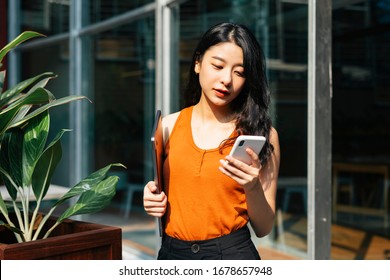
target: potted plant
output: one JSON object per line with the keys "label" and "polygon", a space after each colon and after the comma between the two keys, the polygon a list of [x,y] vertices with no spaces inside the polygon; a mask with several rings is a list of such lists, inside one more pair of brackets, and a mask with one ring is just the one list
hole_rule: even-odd
{"label": "potted plant", "polygon": [[[1,71],[0,76],[0,175],[11,201],[5,201],[0,194],[0,210],[1,214],[0,229],[0,243],[0,259],[13,258],[32,259],[37,258],[62,259],[121,258],[121,229],[117,228],[70,220],[69,217],[82,214],[94,213],[101,210],[108,205],[115,194],[118,177],[107,175],[112,166],[124,166],[120,164],[111,164],[91,174],[71,188],[60,198],[55,201],[47,213],[41,213],[41,204],[50,189],[52,176],[57,165],[61,158],[62,152],[60,139],[67,130],[63,129],[48,143],[50,120],[49,108],[86,98],[82,96],[69,96],[57,99],[45,87],[49,80],[55,77],[55,73],[45,73],[21,82],[15,86],[3,92],[3,87],[5,79],[5,71]],[[0,67],[3,59],[9,51],[24,41],[42,35],[31,31],[26,31],[13,40],[0,51]],[[53,218],[53,213],[59,206],[77,200],[57,217]],[[106,253],[101,253],[93,246],[97,244]],[[49,249],[54,249],[54,255],[49,253]],[[93,236],[88,236],[88,232],[93,232]],[[14,240],[9,239],[13,234]]]}

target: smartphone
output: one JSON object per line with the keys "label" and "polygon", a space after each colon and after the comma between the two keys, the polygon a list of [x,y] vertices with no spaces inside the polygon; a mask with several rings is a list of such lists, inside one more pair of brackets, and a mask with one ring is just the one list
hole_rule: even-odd
{"label": "smartphone", "polygon": [[252,160],[248,153],[246,152],[246,148],[250,148],[257,154],[259,154],[267,139],[263,136],[245,135],[241,135],[237,137],[237,138],[229,155],[247,164],[251,164]]}

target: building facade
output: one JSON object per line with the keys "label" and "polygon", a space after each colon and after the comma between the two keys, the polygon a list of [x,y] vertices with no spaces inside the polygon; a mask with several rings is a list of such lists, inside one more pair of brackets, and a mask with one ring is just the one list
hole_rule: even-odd
{"label": "building facade", "polygon": [[[7,83],[11,85],[19,81],[46,71],[56,72],[59,76],[47,87],[58,97],[74,94],[87,96],[93,103],[79,102],[52,111],[53,134],[62,127],[74,130],[63,140],[63,159],[55,178],[56,184],[70,186],[94,170],[113,162],[120,162],[127,166],[127,171],[117,170],[121,177],[118,189],[118,199],[126,210],[128,188],[142,189],[143,185],[152,178],[150,139],[155,109],[161,109],[164,115],[179,110],[183,104],[182,93],[193,49],[203,32],[216,23],[227,21],[245,24],[251,29],[264,49],[272,99],[271,111],[273,124],[279,133],[281,149],[281,163],[278,187],[276,220],[273,232],[259,244],[302,259],[390,259],[389,199],[390,135],[390,55],[390,0],[222,0],[218,1],[196,0],[0,0],[1,34],[1,46],[25,30],[39,31],[47,37],[28,41],[7,57]],[[138,200],[130,199],[130,203],[141,206]]]}

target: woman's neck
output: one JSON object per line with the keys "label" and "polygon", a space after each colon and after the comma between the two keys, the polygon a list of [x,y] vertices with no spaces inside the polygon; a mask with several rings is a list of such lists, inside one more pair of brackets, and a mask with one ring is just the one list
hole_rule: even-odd
{"label": "woman's neck", "polygon": [[207,102],[202,102],[202,100],[201,99],[194,107],[194,114],[204,122],[214,122],[224,124],[232,122],[235,118],[235,114],[232,111],[228,106],[221,107],[219,106],[215,106],[211,107]]}
{"label": "woman's neck", "polygon": [[222,141],[228,139],[235,129],[235,120],[233,114],[228,110],[223,110],[219,106],[218,110],[213,110],[208,106],[203,106],[200,102],[194,106],[192,113],[191,123],[191,127],[193,139],[195,143],[199,148],[207,150],[208,149],[216,148],[220,145]]}

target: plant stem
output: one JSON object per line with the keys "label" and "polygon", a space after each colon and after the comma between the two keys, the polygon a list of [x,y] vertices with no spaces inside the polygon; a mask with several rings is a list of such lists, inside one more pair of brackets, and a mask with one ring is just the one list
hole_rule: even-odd
{"label": "plant stem", "polygon": [[[32,240],[37,240],[40,232],[42,229],[42,228],[48,219],[52,214],[56,208],[58,206],[54,206],[54,207],[50,209],[50,210],[45,216],[40,223],[36,231]],[[44,237],[45,238],[51,233],[46,233]],[[55,229],[52,226],[51,230]]]}
{"label": "plant stem", "polygon": [[28,187],[20,187],[18,188],[18,192],[19,192],[23,210],[23,215],[24,221],[23,228],[23,230],[21,225],[21,228],[24,233],[24,236],[25,240],[30,241],[31,239],[31,237],[28,230],[29,228],[29,192],[30,188]]}
{"label": "plant stem", "polygon": [[[17,208],[16,201],[12,199],[13,207],[14,208],[16,217],[21,231],[25,233],[25,229],[23,223],[22,217],[18,207]],[[8,180],[15,189],[20,196],[21,197],[22,205],[23,205],[24,196],[23,192],[14,181],[10,176],[8,173],[3,170],[2,169],[2,174],[5,175]],[[24,236],[18,233],[14,233],[14,234],[16,238],[19,243],[23,242],[25,240]],[[9,224],[15,227],[14,223],[11,222],[8,216],[9,215],[4,215],[6,218]]]}
{"label": "plant stem", "polygon": [[[29,231],[29,235],[31,239],[33,231],[33,230],[35,223],[35,222],[42,199],[42,192],[36,202],[36,206],[33,213],[31,220]],[[39,224],[39,225],[35,234],[34,234],[33,240],[35,240],[34,238],[36,238],[38,236],[41,229],[43,225],[46,222],[47,218],[46,220],[42,220]]]}
{"label": "plant stem", "polygon": [[[17,206],[15,201],[13,199],[13,205],[15,212],[15,214],[17,218],[20,229],[24,234],[25,232],[25,228],[24,230],[23,222],[19,208]],[[19,243],[23,241],[22,239],[25,239],[24,236],[20,236],[22,235],[18,233],[14,233]]]}
{"label": "plant stem", "polygon": [[23,191],[24,196],[22,199],[23,210],[24,214],[24,227],[25,237],[27,241],[31,240],[31,237],[28,230],[29,228],[29,199],[30,193],[29,195],[30,188],[28,187],[23,187],[22,193]]}
{"label": "plant stem", "polygon": [[51,233],[60,223],[56,222],[46,233],[42,239],[46,239]]}

